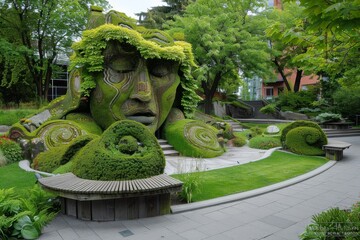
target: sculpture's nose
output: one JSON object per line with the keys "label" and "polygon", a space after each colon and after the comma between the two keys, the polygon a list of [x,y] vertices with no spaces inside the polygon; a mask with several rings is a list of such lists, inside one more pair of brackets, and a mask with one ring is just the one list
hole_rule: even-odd
{"label": "sculpture's nose", "polygon": [[148,102],[151,100],[152,90],[149,73],[146,65],[144,63],[140,68],[138,73],[136,77],[134,79],[134,84],[131,95],[130,96],[131,99],[138,100],[144,102]]}

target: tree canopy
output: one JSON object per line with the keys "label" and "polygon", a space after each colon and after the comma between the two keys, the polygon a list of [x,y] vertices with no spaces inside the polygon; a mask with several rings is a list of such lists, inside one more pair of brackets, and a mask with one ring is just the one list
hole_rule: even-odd
{"label": "tree canopy", "polygon": [[266,24],[266,18],[261,14],[255,14],[265,3],[261,1],[249,0],[215,0],[211,1],[203,0],[197,0],[186,8],[183,17],[175,17],[175,21],[169,24],[169,31],[174,37],[183,38],[192,44],[193,50],[198,66],[196,73],[196,78],[200,84],[205,98],[205,110],[208,114],[212,108],[212,99],[216,91],[220,89],[230,92],[236,91],[241,83],[241,77],[251,77],[256,76],[267,77],[269,73],[269,62],[268,47],[263,32],[263,28]]}
{"label": "tree canopy", "polygon": [[360,85],[360,71],[359,67],[360,61],[360,54],[359,50],[360,46],[360,2],[357,0],[334,0],[330,1],[322,0],[315,1],[309,0],[300,0],[300,6],[304,7],[304,16],[307,21],[309,33],[316,37],[314,44],[306,53],[301,54],[294,59],[303,63],[304,69],[311,72],[320,73],[325,76],[338,79],[342,84],[347,86]]}
{"label": "tree canopy", "polygon": [[107,0],[86,0],[82,1],[74,0],[61,0],[57,1],[47,0],[32,0],[28,1],[18,0],[2,0],[0,3],[0,49],[5,51],[1,51],[0,58],[0,63],[3,69],[2,86],[8,86],[20,80],[25,81],[20,74],[28,74],[28,76],[36,86],[36,92],[38,96],[43,99],[47,99],[47,93],[53,69],[53,65],[61,53],[67,54],[72,43],[76,37],[80,36],[81,32],[85,28],[90,5],[94,4],[107,6]]}

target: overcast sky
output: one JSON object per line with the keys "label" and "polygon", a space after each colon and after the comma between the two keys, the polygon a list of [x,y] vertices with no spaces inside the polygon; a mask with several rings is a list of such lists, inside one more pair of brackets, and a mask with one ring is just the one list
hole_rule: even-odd
{"label": "overcast sky", "polygon": [[138,19],[136,18],[135,13],[145,12],[152,7],[156,6],[167,5],[161,0],[108,0],[111,6],[112,4],[112,9],[122,12],[126,13],[128,16]]}

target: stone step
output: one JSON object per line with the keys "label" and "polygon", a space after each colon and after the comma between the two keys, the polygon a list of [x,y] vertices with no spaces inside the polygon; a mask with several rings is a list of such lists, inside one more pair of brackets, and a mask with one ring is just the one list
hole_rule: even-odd
{"label": "stone step", "polygon": [[164,155],[167,156],[179,156],[179,152],[175,150],[163,150]]}
{"label": "stone step", "polygon": [[173,150],[174,149],[172,145],[168,144],[163,144],[161,145],[160,145],[163,150]]}
{"label": "stone step", "polygon": [[179,152],[174,149],[173,146],[168,143],[167,140],[163,139],[158,139],[159,144],[162,149],[165,156],[179,156]]}

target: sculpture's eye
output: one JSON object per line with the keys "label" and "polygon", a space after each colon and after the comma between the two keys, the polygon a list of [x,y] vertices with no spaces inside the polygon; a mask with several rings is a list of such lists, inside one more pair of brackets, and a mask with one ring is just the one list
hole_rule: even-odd
{"label": "sculpture's eye", "polygon": [[119,58],[115,58],[111,59],[109,63],[109,67],[113,70],[119,73],[127,73],[131,72],[135,70],[137,66],[137,62],[135,58],[129,57],[123,57],[125,58],[120,57]]}
{"label": "sculpture's eye", "polygon": [[150,60],[148,64],[149,71],[151,75],[161,78],[166,76],[174,72],[175,66],[177,66],[177,64],[176,63],[172,61],[160,60]]}

